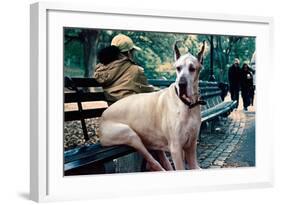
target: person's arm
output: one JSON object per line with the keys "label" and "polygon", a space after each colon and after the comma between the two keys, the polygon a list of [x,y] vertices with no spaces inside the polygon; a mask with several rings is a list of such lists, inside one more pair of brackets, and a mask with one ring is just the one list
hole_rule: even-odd
{"label": "person's arm", "polygon": [[255,70],[253,68],[249,67],[249,70],[253,76],[255,74]]}
{"label": "person's arm", "polygon": [[228,71],[228,78],[229,84],[232,84],[232,67],[230,67]]}
{"label": "person's arm", "polygon": [[134,80],[137,86],[140,87],[141,92],[151,92],[155,91],[154,86],[150,85],[148,82],[147,78],[144,73],[144,69],[141,67],[137,65],[134,65],[136,71],[135,75]]}

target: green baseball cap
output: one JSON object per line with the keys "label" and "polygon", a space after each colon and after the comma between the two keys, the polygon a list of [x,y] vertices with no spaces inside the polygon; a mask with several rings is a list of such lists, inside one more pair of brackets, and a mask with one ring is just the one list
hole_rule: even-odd
{"label": "green baseball cap", "polygon": [[140,48],[134,44],[131,38],[123,34],[119,34],[115,36],[112,40],[111,45],[118,47],[121,52],[126,52],[133,49],[138,50],[138,51],[142,49]]}

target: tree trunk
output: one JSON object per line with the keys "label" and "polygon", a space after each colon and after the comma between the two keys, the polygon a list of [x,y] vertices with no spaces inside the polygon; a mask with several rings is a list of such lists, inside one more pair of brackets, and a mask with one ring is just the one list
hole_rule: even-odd
{"label": "tree trunk", "polygon": [[83,34],[83,40],[84,60],[84,68],[85,70],[84,77],[88,77],[86,78],[92,77],[93,71],[96,64],[97,48],[98,34],[99,34],[97,30],[84,30],[82,36]]}
{"label": "tree trunk", "polygon": [[[215,48],[216,54],[216,61],[218,65],[220,71],[221,71],[222,65],[222,58],[219,48],[220,41],[219,40],[220,37],[218,36],[216,36],[216,44]],[[219,72],[218,80],[220,83],[221,79],[221,72]]]}
{"label": "tree trunk", "polygon": [[214,46],[213,37],[215,36],[211,35],[210,44],[210,70],[209,81],[215,81],[214,72],[213,62],[214,58]]}

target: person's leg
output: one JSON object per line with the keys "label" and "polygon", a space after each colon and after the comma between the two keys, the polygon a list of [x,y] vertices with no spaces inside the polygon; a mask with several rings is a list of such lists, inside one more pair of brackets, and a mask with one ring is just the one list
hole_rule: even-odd
{"label": "person's leg", "polygon": [[247,110],[247,94],[245,90],[246,89],[242,89],[241,95],[242,93],[243,106],[244,110]]}
{"label": "person's leg", "polygon": [[234,91],[232,87],[230,85],[229,93],[230,91],[231,100],[234,100]]}
{"label": "person's leg", "polygon": [[247,92],[246,95],[247,93],[246,99],[246,103],[247,107],[250,106],[251,100],[251,96],[252,96],[251,92],[251,88],[247,88]]}
{"label": "person's leg", "polygon": [[234,92],[234,99],[233,100],[237,101],[236,109],[237,107],[238,109],[239,103],[239,88],[236,88]]}
{"label": "person's leg", "polygon": [[250,105],[252,105],[253,107],[254,103],[254,96],[255,92],[255,88],[254,84],[251,88],[251,92],[250,96],[251,94]]}

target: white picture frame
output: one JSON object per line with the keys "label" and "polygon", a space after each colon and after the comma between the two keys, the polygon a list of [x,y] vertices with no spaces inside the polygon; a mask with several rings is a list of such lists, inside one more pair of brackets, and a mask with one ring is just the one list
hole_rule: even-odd
{"label": "white picture frame", "polygon": [[[30,138],[30,198],[35,201],[71,200],[76,199],[93,199],[103,197],[125,196],[148,194],[157,194],[194,191],[216,190],[240,188],[263,187],[273,186],[273,132],[270,128],[270,120],[263,121],[264,118],[272,120],[271,113],[267,112],[264,108],[272,105],[268,97],[271,92],[270,74],[263,68],[272,67],[270,59],[272,55],[273,37],[273,19],[268,17],[241,16],[220,14],[173,11],[164,11],[111,8],[98,8],[94,5],[59,3],[43,3],[31,4],[30,27],[31,68],[30,99],[31,117]],[[63,30],[64,26],[73,27],[98,28],[133,30],[183,32],[188,33],[245,35],[256,36],[257,70],[257,92],[256,145],[256,166],[251,168],[220,169],[193,171],[181,171],[165,173],[148,173],[86,176],[64,177],[63,172],[63,92]],[[154,182],[147,186],[146,181]]]}

